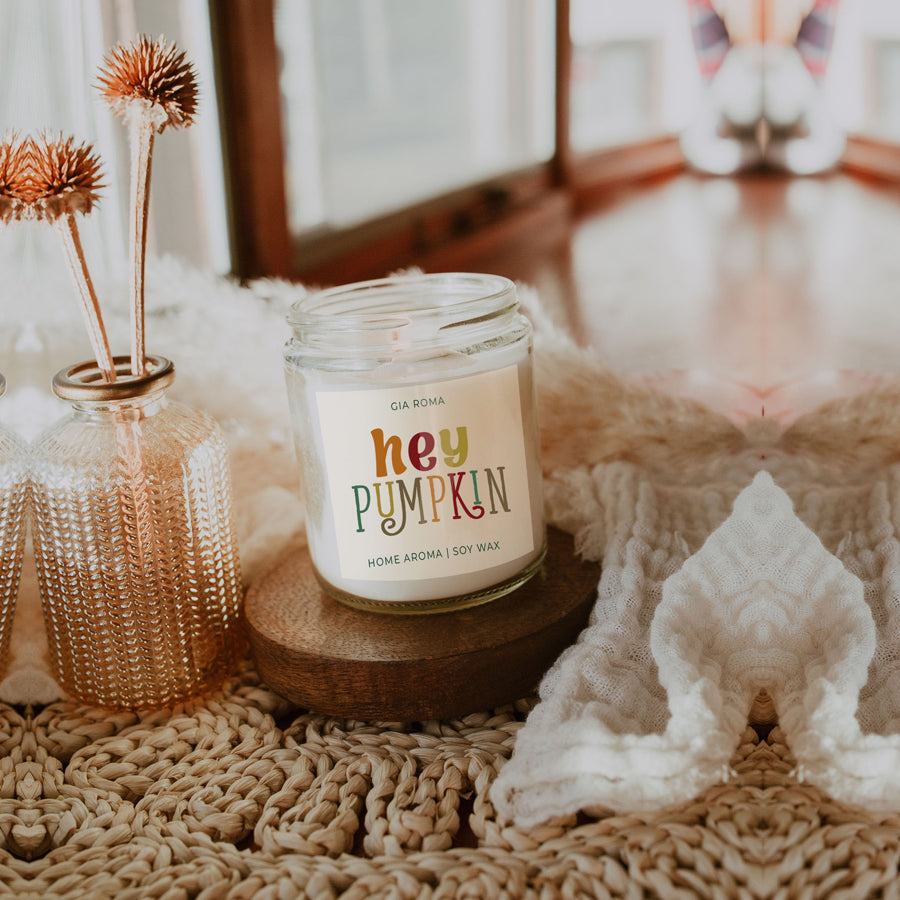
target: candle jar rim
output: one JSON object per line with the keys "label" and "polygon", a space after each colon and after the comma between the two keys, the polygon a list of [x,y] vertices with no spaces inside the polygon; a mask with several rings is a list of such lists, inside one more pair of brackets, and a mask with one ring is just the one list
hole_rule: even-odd
{"label": "candle jar rim", "polygon": [[407,325],[411,316],[421,321],[424,316],[447,320],[443,324],[436,323],[439,330],[467,325],[515,311],[518,307],[515,284],[503,275],[452,272],[394,276],[348,284],[312,292],[291,305],[287,323],[295,328],[321,329],[338,332],[370,331]]}
{"label": "candle jar rim", "polygon": [[63,368],[54,375],[52,382],[52,391],[61,399],[80,402],[101,402],[130,400],[163,390],[174,382],[175,372],[174,364],[166,358],[158,355],[149,355],[145,357],[146,371],[141,375],[133,375],[130,368],[131,356],[117,356],[112,359],[118,379],[114,382],[107,382],[96,360],[85,361]]}

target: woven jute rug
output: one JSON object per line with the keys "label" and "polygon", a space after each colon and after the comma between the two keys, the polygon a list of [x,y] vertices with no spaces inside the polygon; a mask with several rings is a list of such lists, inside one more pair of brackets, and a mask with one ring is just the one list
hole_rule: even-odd
{"label": "woven jute rug", "polygon": [[24,898],[321,898],[646,898],[843,898],[900,897],[900,816],[878,816],[838,803],[795,777],[793,759],[762,697],[753,707],[764,724],[748,725],[726,781],[684,805],[647,816],[571,817],[525,832],[498,821],[488,798],[489,787],[511,751],[532,700],[446,722],[368,723],[331,719],[296,709],[263,687],[249,664],[221,693],[172,710],[140,714],[104,711],[63,701],[33,710],[0,705],[0,895]]}

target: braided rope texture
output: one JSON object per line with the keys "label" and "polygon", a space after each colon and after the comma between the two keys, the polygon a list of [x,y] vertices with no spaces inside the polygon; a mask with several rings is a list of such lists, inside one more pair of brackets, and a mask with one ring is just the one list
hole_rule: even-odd
{"label": "braided rope texture", "polygon": [[221,693],[174,709],[148,713],[110,712],[65,701],[27,711],[0,704],[0,897],[98,900],[260,898],[392,898],[680,898],[900,898],[900,815],[878,816],[837,802],[794,777],[794,762],[776,724],[747,729],[733,759],[730,779],[684,805],[641,816],[568,817],[525,832],[497,820],[487,794],[506,758],[533,700],[447,722],[375,724],[325,718],[298,710],[263,687],[249,665]]}

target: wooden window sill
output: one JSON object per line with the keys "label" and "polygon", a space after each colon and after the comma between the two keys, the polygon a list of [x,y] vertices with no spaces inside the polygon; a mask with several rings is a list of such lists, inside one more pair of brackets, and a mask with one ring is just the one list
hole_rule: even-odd
{"label": "wooden window sill", "polygon": [[848,137],[846,149],[842,161],[843,169],[852,174],[884,181],[900,182],[900,144],[874,137],[855,134]]}

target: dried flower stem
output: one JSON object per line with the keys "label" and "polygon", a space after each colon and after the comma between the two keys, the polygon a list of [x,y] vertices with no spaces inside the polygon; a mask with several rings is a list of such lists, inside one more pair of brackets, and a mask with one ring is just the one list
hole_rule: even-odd
{"label": "dried flower stem", "polygon": [[131,372],[136,375],[144,374],[145,367],[145,271],[151,171],[155,129],[147,117],[134,115],[129,122],[131,153],[131,217],[130,252],[132,264],[131,277]]}
{"label": "dried flower stem", "polygon": [[54,223],[62,238],[69,264],[75,280],[81,302],[82,311],[89,338],[99,367],[108,382],[116,382],[116,372],[99,304],[88,269],[79,234],[75,214],[70,211],[55,219]]}
{"label": "dried flower stem", "polygon": [[53,137],[46,133],[37,140],[29,138],[23,143],[21,153],[23,162],[17,178],[14,194],[21,204],[24,215],[49,221],[56,226],[60,234],[81,303],[83,317],[99,368],[108,382],[116,382],[116,372],[99,304],[89,272],[77,225],[76,213],[88,214],[96,203],[98,191],[102,186],[100,179],[100,161],[88,144],[76,144],[74,138]]}

